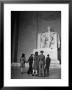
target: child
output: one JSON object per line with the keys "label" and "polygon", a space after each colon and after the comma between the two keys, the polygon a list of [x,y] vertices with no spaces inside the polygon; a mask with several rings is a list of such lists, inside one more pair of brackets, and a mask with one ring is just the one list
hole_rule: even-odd
{"label": "child", "polygon": [[25,62],[26,58],[25,60],[25,54],[23,52],[22,55],[20,59],[20,64],[21,72],[23,75],[23,70],[25,66]]}

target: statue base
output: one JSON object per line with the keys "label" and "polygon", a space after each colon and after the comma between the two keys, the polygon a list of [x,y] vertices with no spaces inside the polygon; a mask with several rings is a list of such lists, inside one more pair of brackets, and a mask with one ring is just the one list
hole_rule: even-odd
{"label": "statue base", "polygon": [[40,51],[44,51],[44,53],[43,54],[45,55],[45,59],[46,58],[48,54],[49,54],[49,55],[51,59],[50,68],[60,68],[60,66],[57,53],[57,48],[52,49],[48,48],[42,48],[38,49],[34,49],[33,51],[33,54],[35,54],[36,50],[40,56]]}

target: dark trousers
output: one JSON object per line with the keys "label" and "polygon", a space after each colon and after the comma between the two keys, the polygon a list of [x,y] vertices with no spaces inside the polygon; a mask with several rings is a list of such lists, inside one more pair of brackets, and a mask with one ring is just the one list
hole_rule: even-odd
{"label": "dark trousers", "polygon": [[44,73],[45,71],[45,76],[48,76],[49,74],[49,66],[46,66],[45,69]]}
{"label": "dark trousers", "polygon": [[29,67],[28,74],[32,74],[32,64],[29,64]]}

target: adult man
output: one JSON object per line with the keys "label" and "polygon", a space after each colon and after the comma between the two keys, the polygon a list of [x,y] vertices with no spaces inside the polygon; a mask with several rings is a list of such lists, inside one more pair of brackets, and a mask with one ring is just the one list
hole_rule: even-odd
{"label": "adult man", "polygon": [[48,53],[46,60],[46,64],[45,71],[45,75],[48,76],[49,75],[49,71],[50,63],[51,60]]}
{"label": "adult man", "polygon": [[39,76],[44,76],[44,70],[45,60],[45,56],[43,55],[43,51],[40,51],[41,54],[39,56]]}
{"label": "adult man", "polygon": [[28,74],[32,74],[32,69],[33,59],[33,55],[32,53],[28,60],[29,64]]}

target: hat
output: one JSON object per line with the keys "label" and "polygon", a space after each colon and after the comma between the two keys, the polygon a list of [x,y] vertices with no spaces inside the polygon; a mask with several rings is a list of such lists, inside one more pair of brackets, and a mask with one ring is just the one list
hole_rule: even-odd
{"label": "hat", "polygon": [[36,50],[35,55],[38,55],[38,52]]}
{"label": "hat", "polygon": [[44,53],[44,51],[40,51],[40,53]]}
{"label": "hat", "polygon": [[49,55],[50,54],[46,55],[49,56]]}
{"label": "hat", "polygon": [[22,57],[26,56],[24,55],[26,54],[22,53]]}
{"label": "hat", "polygon": [[32,53],[31,56],[33,55]]}

